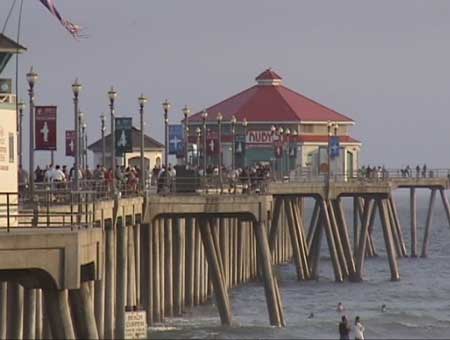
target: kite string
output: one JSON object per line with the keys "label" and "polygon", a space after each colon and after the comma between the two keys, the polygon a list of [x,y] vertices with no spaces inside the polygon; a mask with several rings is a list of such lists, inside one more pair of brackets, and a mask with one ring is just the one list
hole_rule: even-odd
{"label": "kite string", "polygon": [[7,16],[4,24],[2,30],[2,34],[4,33],[11,15],[14,8],[17,0],[14,0],[11,6]]}

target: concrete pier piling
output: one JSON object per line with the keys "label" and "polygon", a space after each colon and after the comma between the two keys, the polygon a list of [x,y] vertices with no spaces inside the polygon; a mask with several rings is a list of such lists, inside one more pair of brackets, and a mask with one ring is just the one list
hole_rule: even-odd
{"label": "concrete pier piling", "polygon": [[24,288],[24,305],[23,328],[23,339],[35,339],[36,335],[36,289]]}
{"label": "concrete pier piling", "polygon": [[428,210],[427,215],[425,228],[422,248],[421,257],[427,257],[428,253],[428,247],[430,231],[432,224],[432,219],[435,200],[437,190],[434,188],[432,188],[431,191]]}

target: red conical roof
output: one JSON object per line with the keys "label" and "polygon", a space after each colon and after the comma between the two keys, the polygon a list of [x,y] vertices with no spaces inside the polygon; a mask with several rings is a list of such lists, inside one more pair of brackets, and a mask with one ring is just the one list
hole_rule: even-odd
{"label": "red conical roof", "polygon": [[[225,100],[207,108],[208,115],[207,121],[215,121],[218,113],[222,113],[224,122],[230,121],[233,115],[241,122],[244,117],[249,122],[298,122],[302,121],[325,122],[329,121],[342,122],[354,122],[350,118],[337,112],[282,85],[280,76],[269,68],[256,77],[258,84],[243,91]],[[202,121],[201,112],[192,115],[189,119],[190,122]]]}

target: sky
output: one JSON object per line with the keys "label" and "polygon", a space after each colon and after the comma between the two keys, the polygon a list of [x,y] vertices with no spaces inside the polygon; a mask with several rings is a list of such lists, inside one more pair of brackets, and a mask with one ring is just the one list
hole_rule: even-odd
{"label": "sky", "polygon": [[[82,26],[89,37],[76,42],[37,0],[24,0],[21,42],[29,50],[19,58],[19,94],[25,101],[27,97],[25,75],[32,64],[39,75],[36,91],[36,105],[58,105],[58,150],[55,155],[56,162],[71,164],[64,156],[64,130],[73,129],[73,107],[71,85],[77,77],[81,83],[80,107],[87,117],[89,143],[100,137],[100,113],[108,113],[107,92],[112,84],[118,90],[117,115],[132,116],[136,127],[139,121],[137,97],[143,92],[149,99],[145,111],[145,132],[159,140],[163,141],[163,116],[161,104],[167,97],[172,104],[170,123],[178,123],[182,116],[181,109],[186,104],[196,112],[255,84],[254,78],[269,66],[282,76],[285,85],[355,120],[351,135],[363,143],[361,164],[382,165],[391,168],[427,163],[429,168],[449,168],[450,92],[450,1],[377,0],[373,1],[230,0],[226,1],[196,0],[99,0],[55,0],[61,15]],[[15,37],[17,30],[17,7],[6,28],[5,34]],[[4,22],[13,0],[0,0],[0,25]],[[45,164],[49,159],[49,152],[37,152],[36,163]],[[11,62],[3,77],[14,77],[15,64]],[[24,130],[28,130],[25,117]]]}

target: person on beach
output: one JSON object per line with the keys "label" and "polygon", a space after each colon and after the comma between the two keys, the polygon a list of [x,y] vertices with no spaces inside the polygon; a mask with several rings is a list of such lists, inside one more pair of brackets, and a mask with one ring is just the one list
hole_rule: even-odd
{"label": "person on beach", "polygon": [[351,327],[348,323],[346,316],[344,316],[346,315],[342,316],[341,321],[339,324],[339,330],[340,340],[349,340],[349,338]]}
{"label": "person on beach", "polygon": [[385,304],[382,304],[381,308],[381,312],[384,313],[387,311],[387,308]]}
{"label": "person on beach", "polygon": [[360,321],[360,317],[356,315],[354,329],[355,340],[364,340],[364,333],[365,329],[361,322]]}
{"label": "person on beach", "polygon": [[344,310],[345,309],[342,303],[340,302],[339,302],[336,309],[338,311],[336,312],[342,313]]}

